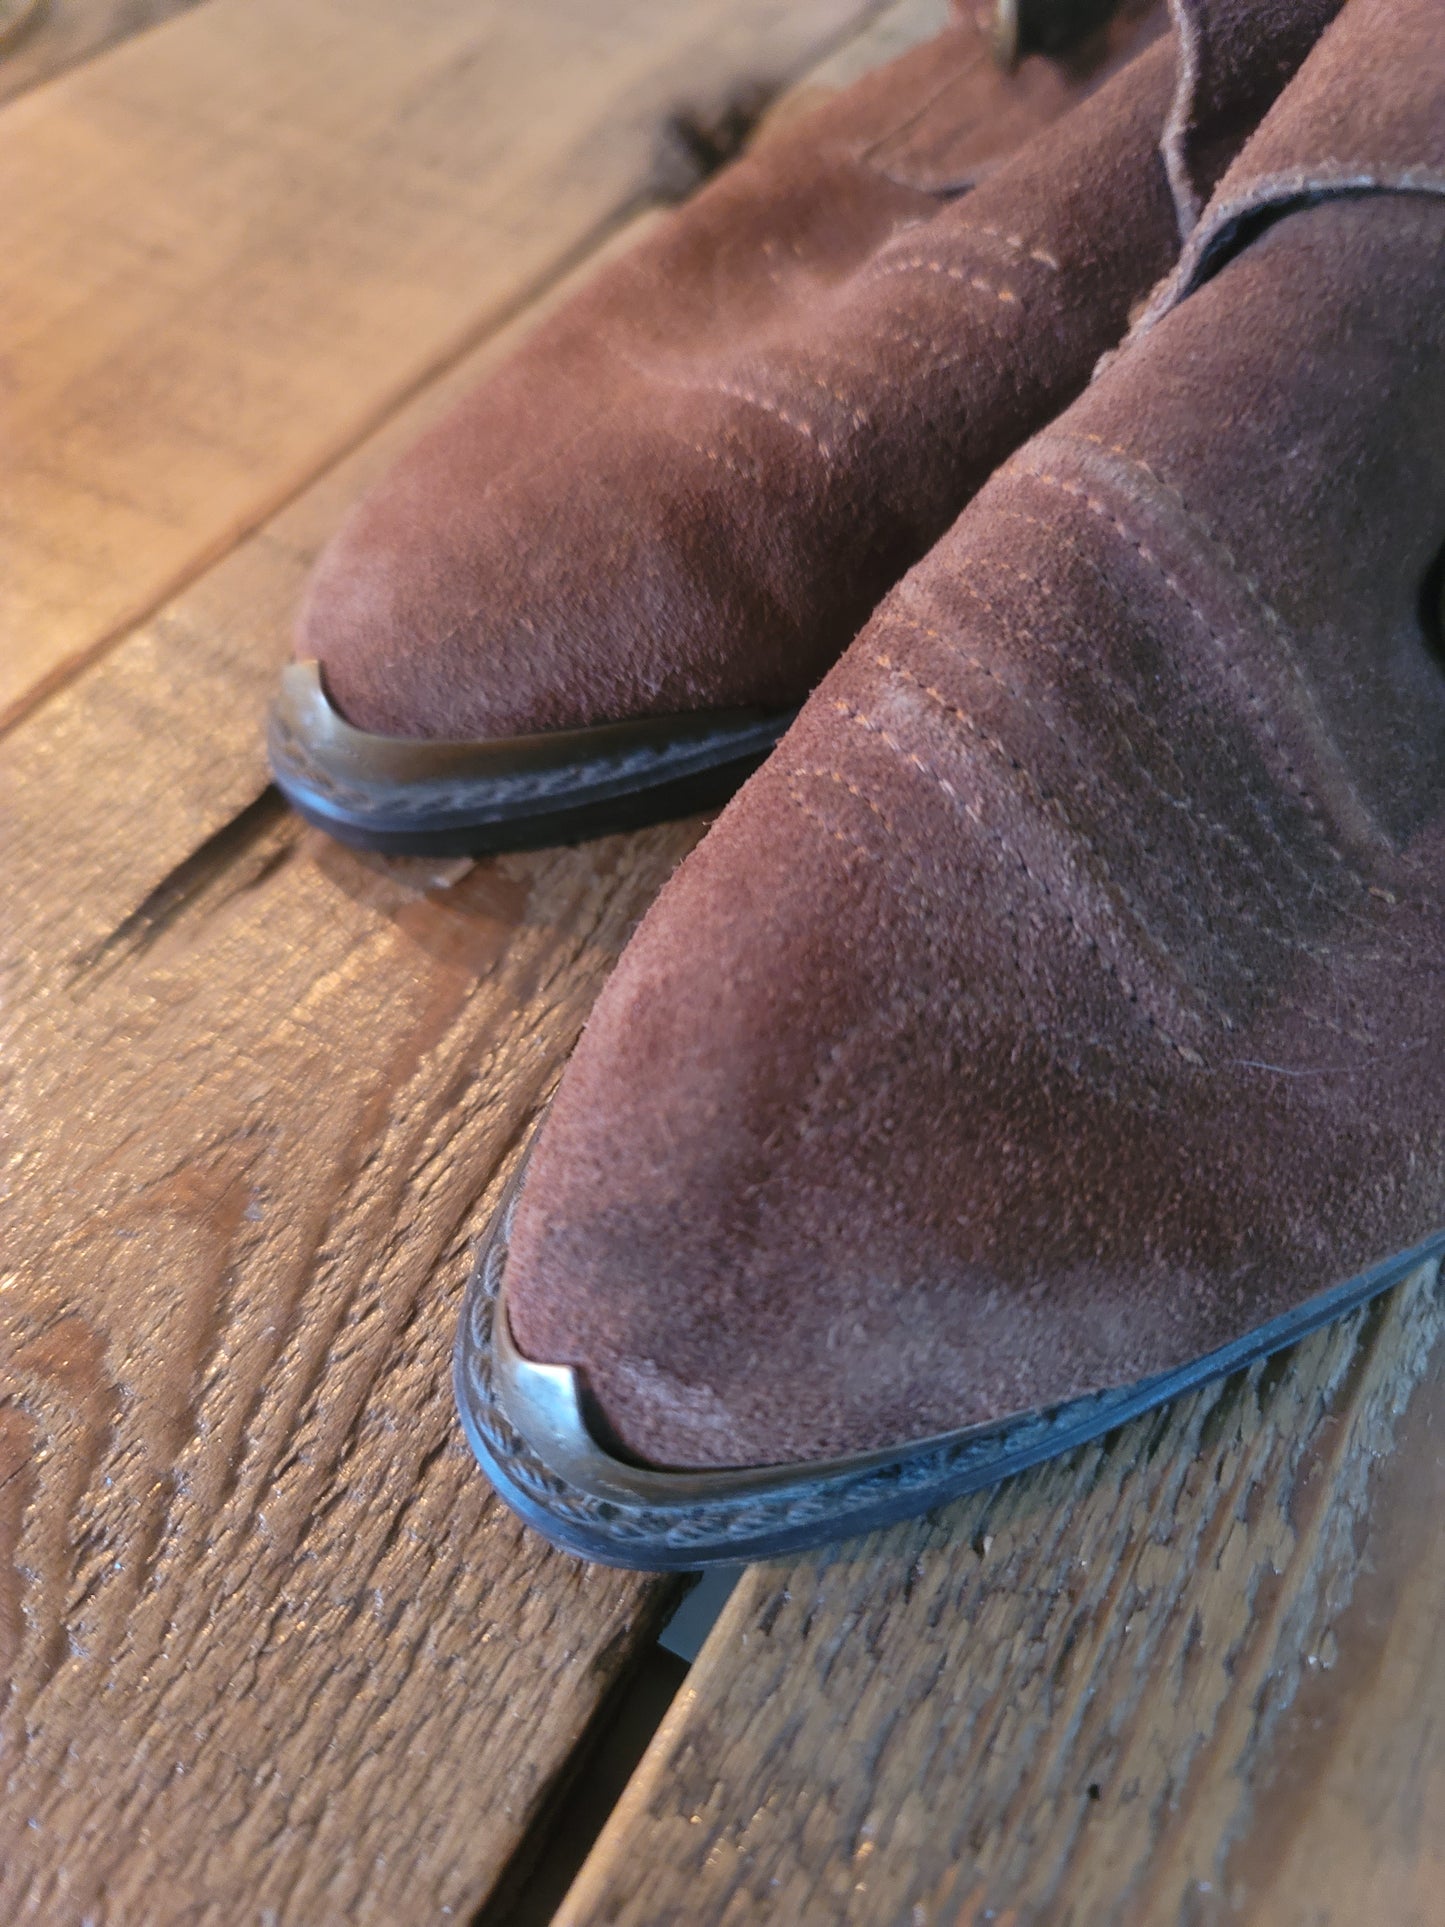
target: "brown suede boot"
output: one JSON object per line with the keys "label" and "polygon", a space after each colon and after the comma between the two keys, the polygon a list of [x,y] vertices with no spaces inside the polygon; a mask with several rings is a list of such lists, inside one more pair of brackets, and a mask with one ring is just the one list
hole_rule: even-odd
{"label": "brown suede boot", "polygon": [[1074,395],[1176,254],[1208,188],[1340,0],[1174,0],[1177,27],[1065,114],[1079,87],[1037,58],[1006,77],[990,62],[977,28],[961,24],[788,130],[722,176],[537,332],[525,350],[420,442],[353,514],[317,565],[272,728],[272,760],[281,786],[306,814],[349,839],[396,850],[483,849],[553,839],[690,807],[753,767],[885,592],[939,536],[997,464]]}
{"label": "brown suede boot", "polygon": [[658,1566],[748,1556],[865,1526],[996,1478],[1316,1327],[1445,1249],[1445,302],[1445,14],[1437,0],[1351,0],[1221,185],[1174,276],[1131,339],[1072,408],[1017,455],[884,605],[646,919],[601,998],[538,1139],[514,1221],[496,1228],[463,1323],[457,1383],[473,1444],[508,1498],[558,1540],[600,1558]]}

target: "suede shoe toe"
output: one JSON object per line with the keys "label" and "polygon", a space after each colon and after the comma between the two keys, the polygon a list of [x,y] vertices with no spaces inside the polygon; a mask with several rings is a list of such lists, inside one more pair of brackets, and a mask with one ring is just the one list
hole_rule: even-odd
{"label": "suede shoe toe", "polygon": [[723,174],[539,329],[518,355],[426,436],[355,510],[316,565],[270,743],[278,783],[306,814],[348,839],[391,849],[486,849],[616,827],[620,813],[674,814],[737,786],[888,589],[930,547],[997,464],[1076,393],[1177,253],[1207,189],[1339,1],[1310,0],[1241,12],[1240,0],[1175,0],[1176,27],[1112,75],[1081,84],[1041,59],[1000,74],[973,25],[959,25],[778,136]]}
{"label": "suede shoe toe", "polygon": [[[1219,188],[1177,273],[1130,340],[1071,409],[1013,458],[879,611],[643,923],[596,1008],[535,1147],[498,1269],[509,1366],[498,1382],[464,1329],[458,1381],[474,1440],[506,1495],[566,1545],[635,1563],[692,1563],[827,1538],[986,1481],[1293,1338],[1440,1254],[1445,1229],[1445,668],[1440,621],[1445,552],[1445,32],[1433,0],[1351,0]],[[573,1399],[571,1446],[560,1458],[538,1424],[538,1372]]]}

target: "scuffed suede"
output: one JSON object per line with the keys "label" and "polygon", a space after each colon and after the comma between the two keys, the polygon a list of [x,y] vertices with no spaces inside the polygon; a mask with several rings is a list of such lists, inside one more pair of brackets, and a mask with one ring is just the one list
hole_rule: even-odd
{"label": "scuffed suede", "polygon": [[[425,438],[355,511],[319,563],[299,624],[297,654],[319,659],[331,698],[354,724],[394,734],[489,737],[700,709],[783,708],[802,700],[888,588],[939,536],[994,467],[1076,392],[1177,253],[1182,232],[1159,147],[1167,119],[1185,110],[1172,35],[1064,115],[1078,89],[1040,60],[1005,78],[992,69],[977,30],[961,25],[850,92],[720,177],[649,240],[593,282],[510,363]],[[1191,111],[1221,166],[1268,85],[1304,50],[1294,16],[1264,8],[1258,73],[1237,59],[1238,98],[1212,68],[1210,104]]]}
{"label": "scuffed suede", "polygon": [[[539,1139],[515,1222],[507,1285],[514,1336],[531,1357],[579,1366],[611,1432],[630,1450],[663,1466],[793,1461],[906,1441],[1172,1369],[1445,1228],[1445,673],[1439,618],[1445,527],[1445,197],[1431,190],[1336,193],[1235,232],[1205,278],[1115,358],[1075,405],[1015,457],[880,610],[646,918],[595,1010]],[[1344,87],[1371,91],[1382,171],[1422,179],[1445,121],[1445,20],[1435,0],[1351,0],[1234,170],[1231,195],[1290,166],[1311,177],[1339,156],[1333,104]],[[1389,128],[1395,97],[1426,107]]]}

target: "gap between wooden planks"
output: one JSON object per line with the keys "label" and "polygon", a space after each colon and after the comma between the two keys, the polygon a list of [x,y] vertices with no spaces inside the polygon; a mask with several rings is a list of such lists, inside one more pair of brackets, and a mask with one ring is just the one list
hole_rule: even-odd
{"label": "gap between wooden planks", "polygon": [[0,37],[0,104],[17,96],[198,2],[198,0],[41,0],[38,8],[10,38]]}
{"label": "gap between wooden planks", "polygon": [[449,1343],[473,1231],[630,927],[696,828],[478,867],[449,891],[430,888],[435,866],[371,863],[300,831],[267,790],[257,731],[308,555],[352,491],[445,395],[423,404],[12,733],[0,755],[0,1025],[7,1188],[0,1239],[0,1756],[0,1918],[62,1927],[88,1919],[230,1922],[238,1918],[399,1922],[465,1917],[499,1877],[630,1655],[650,1638],[667,1589],[555,1556],[491,1500],[456,1430],[447,1383]]}
{"label": "gap between wooden planks", "polygon": [[1224,1927],[1438,1927],[1445,1910],[1445,1294],[1433,1265],[1378,1303],[1276,1360],[1124,1427],[1111,1439],[921,1520],[819,1556],[747,1572],[557,1917],[557,1927],[789,1922],[791,1927],[1095,1927]]}
{"label": "gap between wooden planks", "polygon": [[0,110],[0,212],[3,488],[0,516],[0,727],[216,558],[557,269],[647,196],[660,127],[678,107],[714,104],[742,82],[778,83],[866,16],[868,0],[618,0],[605,8],[568,0],[519,7],[487,0],[208,0]]}
{"label": "gap between wooden planks", "polygon": [[532,1826],[594,1715],[670,1597],[667,1584],[589,1569],[551,1553],[491,1501],[455,1430],[446,1364],[468,1243],[632,923],[697,831],[696,825],[481,866],[440,891],[436,866],[362,860],[297,829],[266,787],[259,726],[305,566],[348,502],[391,454],[525,331],[521,324],[463,365],[15,730],[0,753],[0,1031],[7,1186],[0,1243],[0,1733],[7,1790],[0,1808],[0,1916],[18,1921],[298,1919],[396,1922],[461,1916],[481,1901]]}

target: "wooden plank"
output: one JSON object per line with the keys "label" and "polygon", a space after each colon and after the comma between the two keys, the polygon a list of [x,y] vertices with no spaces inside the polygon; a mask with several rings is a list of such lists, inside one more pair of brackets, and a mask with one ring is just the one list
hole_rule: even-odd
{"label": "wooden plank", "polygon": [[875,68],[897,58],[945,30],[958,15],[953,0],[895,0],[872,18],[769,105],[754,134],[754,145],[773,136]]}
{"label": "wooden plank", "polygon": [[[658,1606],[657,1587],[554,1556],[492,1501],[457,1433],[448,1391],[448,1347],[483,1195],[518,1143],[667,852],[666,839],[478,871],[448,894],[377,876],[264,814],[177,906],[62,978],[19,976],[28,1019],[19,1026],[4,1125],[20,1169],[5,1237],[4,1362],[9,1523],[0,1604],[7,1651],[0,1901],[6,1920],[322,1918],[404,1921],[459,1915],[484,1897]],[[37,781],[37,807],[60,800]]]}
{"label": "wooden plank", "polygon": [[1434,1927],[1445,1915],[1445,1532],[1445,1347],[1436,1344],[1428,1376],[1403,1413],[1393,1453],[1372,1506],[1339,1572],[1341,1609],[1309,1643],[1300,1689],[1284,1713],[1259,1777],[1249,1823],[1225,1853],[1220,1887],[1228,1904],[1276,1927],[1322,1927],[1378,1921],[1397,1927]]}
{"label": "wooden plank", "polygon": [[670,1588],[554,1556],[492,1501],[455,1429],[447,1360],[471,1234],[628,931],[697,826],[478,866],[368,861],[298,829],[267,791],[259,724],[304,568],[356,489],[536,321],[531,314],[467,362],[8,738],[0,755],[0,1135],[8,1160],[0,1249],[0,1919],[45,1921],[424,1920],[460,1917],[492,1888],[614,1682],[649,1638]]}
{"label": "wooden plank", "polygon": [[454,1918],[481,1901],[532,1828],[609,1689],[648,1640],[669,1586],[585,1569],[548,1552],[493,1504],[457,1438],[445,1376],[467,1241],[628,929],[698,826],[481,866],[368,861],[299,831],[268,795],[259,726],[308,562],[359,489],[571,289],[568,282],[463,361],[11,736],[0,752],[0,989],[0,1139],[13,1154],[0,1221],[0,1734],[8,1795],[0,1808],[0,1906],[6,1919],[189,1921]]}
{"label": "wooden plank", "polygon": [[211,0],[7,106],[0,116],[0,233],[5,469],[0,520],[0,725],[206,566],[647,193],[659,124],[681,106],[722,98],[742,80],[786,78],[866,12],[864,1],[632,0],[600,9],[572,0],[524,8],[493,0]]}
{"label": "wooden plank", "polygon": [[[198,0],[37,0],[5,0],[0,6],[0,104],[26,91],[192,5]],[[17,23],[12,39],[8,30],[12,17]]]}
{"label": "wooden plank", "polygon": [[1272,1363],[1123,1429],[1111,1440],[935,1515],[825,1555],[747,1573],[556,1919],[563,1923],[907,1923],[909,1927],[1239,1921],[1306,1927],[1435,1927],[1445,1882],[1445,1301],[1434,1267],[1378,1305]]}

